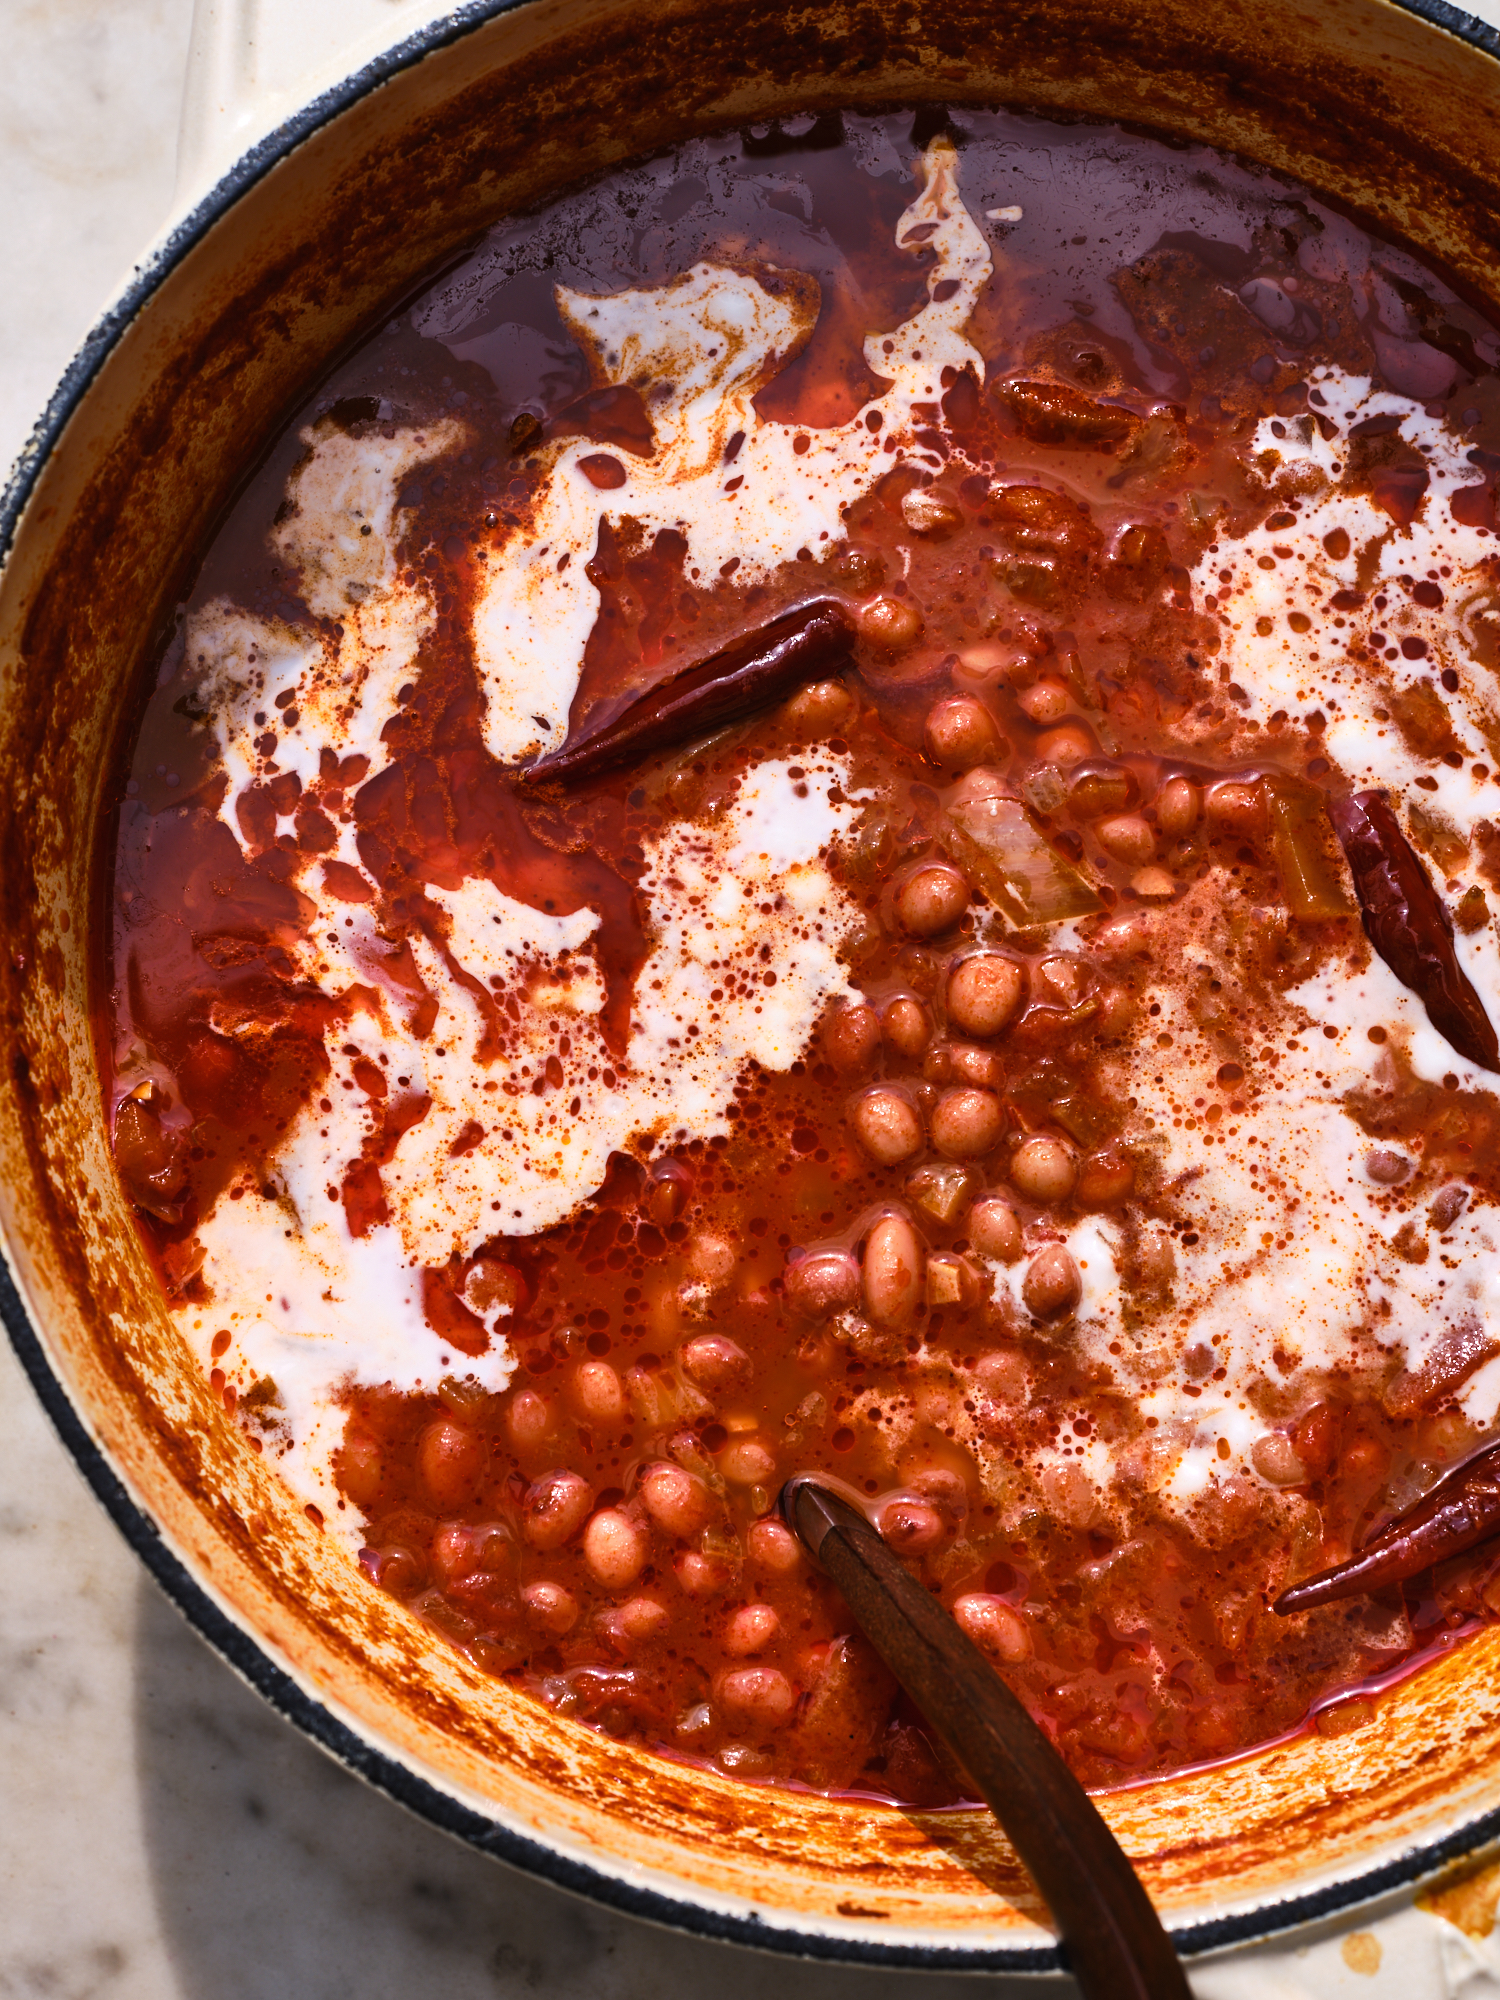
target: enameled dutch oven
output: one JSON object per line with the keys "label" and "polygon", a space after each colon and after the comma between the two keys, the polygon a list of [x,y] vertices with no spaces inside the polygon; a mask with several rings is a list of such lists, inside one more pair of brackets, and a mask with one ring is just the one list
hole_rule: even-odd
{"label": "enameled dutch oven", "polygon": [[[850,1961],[1044,1970],[1058,1962],[1033,1894],[988,1815],[891,1810],[745,1786],[630,1749],[547,1713],[477,1672],[396,1603],[362,1587],[224,1415],[169,1323],[109,1161],[89,1021],[89,940],[104,873],[93,829],[138,665],[172,610],[189,556],[255,452],[336,351],[382,307],[494,219],[568,183],[689,135],[801,109],[942,100],[1079,112],[1207,142],[1283,170],[1409,240],[1491,303],[1500,297],[1500,38],[1436,0],[1415,10],[1369,0],[768,0],[534,0],[478,7],[440,23],[314,105],[245,158],[169,241],[72,366],[5,500],[0,608],[0,981],[6,1035],[0,1083],[0,1219],[10,1266],[3,1311],[24,1366],[93,1487],[155,1576],[224,1656],[307,1734],[407,1806],[474,1845],[611,1905],[709,1935]],[[1359,1734],[1304,1738],[1213,1771],[1109,1795],[1103,1808],[1186,1950],[1205,1950],[1305,1921],[1397,1887],[1500,1834],[1500,1629],[1491,1629],[1399,1688]]]}

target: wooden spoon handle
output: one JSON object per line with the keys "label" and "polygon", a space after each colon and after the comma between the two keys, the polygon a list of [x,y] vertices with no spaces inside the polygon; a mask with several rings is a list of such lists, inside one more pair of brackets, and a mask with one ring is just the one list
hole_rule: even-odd
{"label": "wooden spoon handle", "polygon": [[1142,1883],[1094,1805],[1040,1728],[939,1602],[906,1571],[858,1509],[816,1478],[802,1474],[783,1487],[779,1503],[786,1522],[841,1592],[860,1627],[929,1723],[973,1778],[1039,1889],[1055,1921],[1068,1964],[1086,2000],[1192,2000],[1184,1972]]}

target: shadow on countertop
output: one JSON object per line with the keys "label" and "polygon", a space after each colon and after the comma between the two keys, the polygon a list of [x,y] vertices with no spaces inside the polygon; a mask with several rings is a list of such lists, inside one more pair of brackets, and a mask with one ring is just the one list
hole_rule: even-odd
{"label": "shadow on countertop", "polygon": [[[978,1991],[973,1976],[895,1973],[800,1962],[690,1938],[616,1915],[460,1847],[358,1782],[298,1734],[229,1672],[147,1579],[138,1595],[136,1739],[142,1826],[163,1933],[177,1971],[179,2000],[467,2000],[576,2000],[701,2000],[906,2000],[962,2000]],[[1071,1981],[987,1979],[983,1991],[997,2000],[1072,2000]]]}

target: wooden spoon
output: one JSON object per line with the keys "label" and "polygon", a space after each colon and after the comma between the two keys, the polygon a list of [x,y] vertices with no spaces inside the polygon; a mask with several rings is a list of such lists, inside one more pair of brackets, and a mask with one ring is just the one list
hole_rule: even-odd
{"label": "wooden spoon", "polygon": [[813,1475],[799,1475],[783,1486],[779,1505],[786,1523],[838,1588],[864,1633],[929,1723],[972,1777],[1044,1897],[1060,1934],[1063,1954],[1086,2000],[1192,2000],[1176,1953],[1139,1878],[1091,1800],[1025,1708],[938,1601],[909,1574],[858,1509]]}

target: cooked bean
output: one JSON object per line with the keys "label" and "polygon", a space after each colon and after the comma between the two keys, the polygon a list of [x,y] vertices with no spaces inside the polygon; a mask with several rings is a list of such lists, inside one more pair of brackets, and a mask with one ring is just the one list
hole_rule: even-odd
{"label": "cooked bean", "polygon": [[817,738],[838,732],[847,724],[853,713],[855,704],[848,690],[839,681],[819,681],[804,687],[791,696],[781,711],[782,720],[790,730],[805,738]]}
{"label": "cooked bean", "polygon": [[775,1479],[777,1469],[775,1455],[761,1439],[753,1435],[734,1437],[718,1455],[718,1468],[725,1480],[732,1484],[747,1487],[767,1485]]}
{"label": "cooked bean", "polygon": [[628,1651],[651,1643],[664,1636],[671,1622],[670,1612],[658,1598],[644,1593],[628,1599],[613,1612],[611,1619],[613,1629]]}
{"label": "cooked bean", "polygon": [[931,1129],[932,1143],[947,1158],[959,1160],[978,1158],[993,1148],[998,1141],[1004,1122],[1001,1100],[991,1090],[960,1088],[944,1092],[933,1113]]}
{"label": "cooked bean", "polygon": [[1308,1475],[1290,1438],[1280,1432],[1270,1432],[1256,1439],[1251,1448],[1250,1457],[1255,1470],[1271,1484],[1278,1486],[1293,1486],[1305,1483]]}
{"label": "cooked bean", "polygon": [[921,637],[924,623],[920,611],[909,599],[881,593],[866,602],[857,612],[856,621],[860,635],[875,647],[888,652],[898,652],[907,649]]}
{"label": "cooked bean", "polygon": [[731,1393],[747,1386],[752,1374],[752,1365],[747,1353],[726,1335],[704,1334],[687,1341],[679,1352],[684,1371],[697,1386],[714,1395]]}
{"label": "cooked bean", "polygon": [[654,1168],[643,1193],[641,1206],[648,1219],[661,1228],[666,1228],[680,1219],[688,1205],[692,1190],[691,1177],[676,1161],[663,1161]]}
{"label": "cooked bean", "polygon": [[1041,1133],[1024,1140],[1011,1157],[1008,1174],[1011,1184],[1028,1199],[1048,1205],[1066,1200],[1073,1191],[1078,1177],[1076,1157],[1069,1143],[1054,1134]]}
{"label": "cooked bean", "polygon": [[1138,795],[1138,788],[1132,773],[1120,766],[1095,763],[1076,772],[1068,787],[1068,805],[1074,817],[1085,821],[1098,819],[1103,815],[1122,815]]}
{"label": "cooked bean", "polygon": [[900,1091],[887,1086],[877,1086],[863,1093],[853,1101],[848,1114],[851,1130],[863,1150],[879,1165],[888,1167],[898,1165],[912,1158],[924,1148],[925,1140],[922,1119],[910,1099]]}
{"label": "cooked bean", "polygon": [[702,1480],[678,1465],[663,1461],[650,1465],[642,1475],[640,1485],[641,1498],[653,1522],[667,1533],[685,1540],[701,1530],[713,1513],[712,1496]]}
{"label": "cooked bean", "polygon": [[932,1162],[919,1167],[908,1177],[903,1191],[905,1199],[924,1214],[947,1226],[954,1226],[973,1199],[979,1185],[977,1177],[971,1170],[956,1164]]}
{"label": "cooked bean", "polygon": [[1030,1377],[1024,1358],[1018,1350],[1008,1348],[995,1350],[978,1358],[973,1371],[975,1380],[988,1396],[1002,1405],[1025,1405],[1030,1394]]}
{"label": "cooked bean", "polygon": [[992,762],[1002,754],[1001,739],[993,719],[983,703],[971,696],[954,696],[936,703],[928,713],[925,726],[925,744],[928,755],[933,762],[958,772]]}
{"label": "cooked bean", "polygon": [[533,1483],[523,1500],[523,1525],[526,1538],[533,1547],[547,1553],[563,1546],[583,1527],[593,1505],[593,1491],[589,1483],[576,1473],[558,1470]]}
{"label": "cooked bean", "polygon": [[608,1362],[590,1357],[574,1367],[568,1385],[568,1398],[581,1422],[610,1430],[623,1426],[627,1418],[627,1400],[618,1371]]}
{"label": "cooked bean", "polygon": [[730,1670],[719,1676],[714,1687],[715,1701],[731,1725],[775,1728],[786,1723],[796,1708],[797,1696],[788,1678],[776,1668],[764,1666],[748,1666]]}
{"label": "cooked bean", "polygon": [[961,509],[952,501],[928,489],[916,488],[905,493],[901,500],[901,510],[906,526],[913,531],[936,540],[946,539],[962,527],[964,519]]}
{"label": "cooked bean", "polygon": [[800,1543],[784,1524],[774,1519],[768,1518],[754,1522],[747,1533],[746,1544],[750,1560],[757,1569],[772,1575],[789,1575],[803,1567],[805,1560]]}
{"label": "cooked bean", "polygon": [[596,1582],[612,1591],[624,1591],[639,1578],[648,1561],[649,1545],[645,1532],[629,1515],[617,1508],[605,1508],[593,1514],[584,1530],[583,1549],[585,1563]]}
{"label": "cooked bean", "polygon": [[735,1569],[725,1558],[692,1550],[679,1552],[673,1559],[673,1566],[679,1585],[687,1595],[696,1599],[703,1599],[719,1594],[734,1580]]}
{"label": "cooked bean", "polygon": [[539,1580],[524,1586],[521,1596],[528,1623],[554,1637],[564,1635],[576,1625],[580,1614],[580,1606],[574,1594],[562,1585],[551,1581]]}
{"label": "cooked bean", "polygon": [[975,1592],[959,1597],[952,1606],[953,1617],[979,1649],[992,1659],[1009,1664],[1029,1658],[1033,1649],[1030,1634],[1024,1619],[1001,1598],[987,1593]]}
{"label": "cooked bean", "polygon": [[967,1227],[970,1242],[979,1254],[1008,1264],[1016,1261],[1022,1253],[1023,1239],[1021,1225],[1013,1209],[1003,1198],[991,1195],[983,1198],[975,1203],[968,1218]]}
{"label": "cooked bean", "polygon": [[1059,1243],[1049,1243],[1042,1248],[1031,1261],[1022,1283],[1022,1299],[1034,1317],[1044,1320],[1059,1318],[1075,1309],[1082,1296],[1082,1280],[1078,1266],[1066,1247]]}
{"label": "cooked bean", "polygon": [[1129,1158],[1113,1149],[1106,1149],[1086,1157],[1079,1166],[1075,1195],[1081,1206],[1097,1209],[1111,1207],[1127,1199],[1133,1190],[1135,1178],[1135,1167]]}
{"label": "cooked bean", "polygon": [[440,1419],[423,1430],[418,1449],[418,1462],[423,1482],[432,1499],[444,1510],[461,1506],[473,1497],[486,1468],[488,1455],[484,1441],[471,1427],[446,1419]]}
{"label": "cooked bean", "polygon": [[1163,902],[1170,899],[1176,892],[1176,884],[1172,876],[1164,869],[1155,865],[1149,865],[1136,871],[1131,878],[1130,886],[1133,892],[1143,900],[1151,902]]}
{"label": "cooked bean", "polygon": [[859,1298],[860,1272],[857,1260],[845,1252],[819,1251],[807,1254],[787,1267],[783,1281],[785,1297],[790,1308],[806,1318],[821,1320],[853,1307]]}
{"label": "cooked bean", "polygon": [[1024,994],[1025,972],[1020,962],[994,952],[979,952],[960,959],[953,968],[947,986],[946,1003],[949,1020],[965,1033],[985,1037],[1000,1033],[1015,1016]]}
{"label": "cooked bean", "polygon": [[901,995],[891,1000],[885,1009],[883,1027],[886,1040],[896,1053],[910,1060],[922,1055],[931,1034],[931,1021],[927,1010],[920,1001],[910,996]]}
{"label": "cooked bean", "polygon": [[386,1471],[384,1453],[378,1440],[368,1434],[356,1431],[347,1433],[335,1456],[335,1473],[340,1490],[366,1513],[371,1513],[378,1505],[384,1486]]}
{"label": "cooked bean", "polygon": [[433,1569],[444,1583],[449,1583],[479,1568],[471,1529],[461,1523],[448,1523],[438,1530],[431,1543],[431,1557]]}
{"label": "cooked bean", "polygon": [[723,1284],[733,1273],[738,1259],[737,1247],[727,1237],[712,1231],[701,1231],[690,1239],[686,1251],[686,1266],[691,1277],[713,1285]]}
{"label": "cooked bean", "polygon": [[729,1617],[724,1628],[721,1641],[724,1653],[730,1658],[745,1658],[761,1652],[774,1644],[780,1635],[780,1620],[774,1608],[768,1604],[755,1602],[740,1606]]}
{"label": "cooked bean", "polygon": [[1096,746],[1088,730],[1076,723],[1063,723],[1044,732],[1036,743],[1036,756],[1041,762],[1068,768],[1096,754]]}
{"label": "cooked bean", "polygon": [[1381,1185],[1396,1185],[1407,1179],[1412,1169],[1410,1158],[1390,1148],[1374,1148],[1365,1155],[1365,1170],[1369,1178]]}
{"label": "cooked bean", "polygon": [[953,1307],[970,1308],[978,1302],[981,1289],[977,1272],[962,1255],[952,1252],[936,1252],[928,1255],[925,1266],[925,1289],[928,1306],[936,1308]]}
{"label": "cooked bean", "polygon": [[1203,808],[1206,819],[1220,831],[1231,834],[1247,835],[1263,831],[1267,811],[1260,781],[1248,782],[1227,779],[1211,786],[1204,796]]}
{"label": "cooked bean", "polygon": [[1340,1426],[1339,1410],[1326,1400],[1312,1405],[1299,1419],[1292,1432],[1294,1446],[1311,1479],[1321,1478],[1328,1470],[1336,1455]]}
{"label": "cooked bean", "polygon": [[1091,1024],[1097,1038],[1107,1042],[1116,1041],[1123,1037],[1134,1024],[1137,1014],[1137,1006],[1134,997],[1123,987],[1111,983],[1098,985],[1094,994],[1098,1009]]}
{"label": "cooked bean", "polygon": [[1149,824],[1140,814],[1122,813],[1099,820],[1094,829],[1095,836],[1111,856],[1134,868],[1140,868],[1152,860],[1155,849],[1155,837]]}
{"label": "cooked bean", "polygon": [[937,1509],[924,1501],[897,1496],[881,1509],[879,1523],[881,1535],[892,1548],[902,1555],[921,1555],[946,1538],[944,1522]]}
{"label": "cooked bean", "polygon": [[997,1053],[973,1043],[957,1042],[933,1042],[923,1058],[923,1079],[934,1084],[960,1083],[987,1090],[997,1090],[1003,1087],[1005,1076],[1004,1064]]}
{"label": "cooked bean", "polygon": [[1061,683],[1044,677],[1019,692],[1017,698],[1022,709],[1033,722],[1039,725],[1055,724],[1065,715],[1070,704],[1069,690]]}
{"label": "cooked bean", "polygon": [[876,1222],[866,1241],[863,1262],[863,1278],[866,1309],[871,1318],[882,1325],[897,1325],[909,1318],[917,1305],[923,1274],[923,1262],[916,1232],[904,1216],[886,1215]]}
{"label": "cooked bean", "polygon": [[878,1051],[881,1033],[881,1023],[874,1009],[866,1004],[840,1006],[830,1015],[822,1030],[822,1041],[825,1053],[832,1066],[842,1074],[856,1074],[868,1068]]}
{"label": "cooked bean", "polygon": [[921,864],[907,877],[896,894],[895,911],[898,921],[909,934],[920,937],[932,936],[953,928],[969,904],[969,887],[963,876],[950,864],[934,861]]}
{"label": "cooked bean", "polygon": [[1189,779],[1179,776],[1168,779],[1159,792],[1156,801],[1157,822],[1163,834],[1170,838],[1179,838],[1190,832],[1197,822],[1201,806],[1201,794],[1198,786]]}

